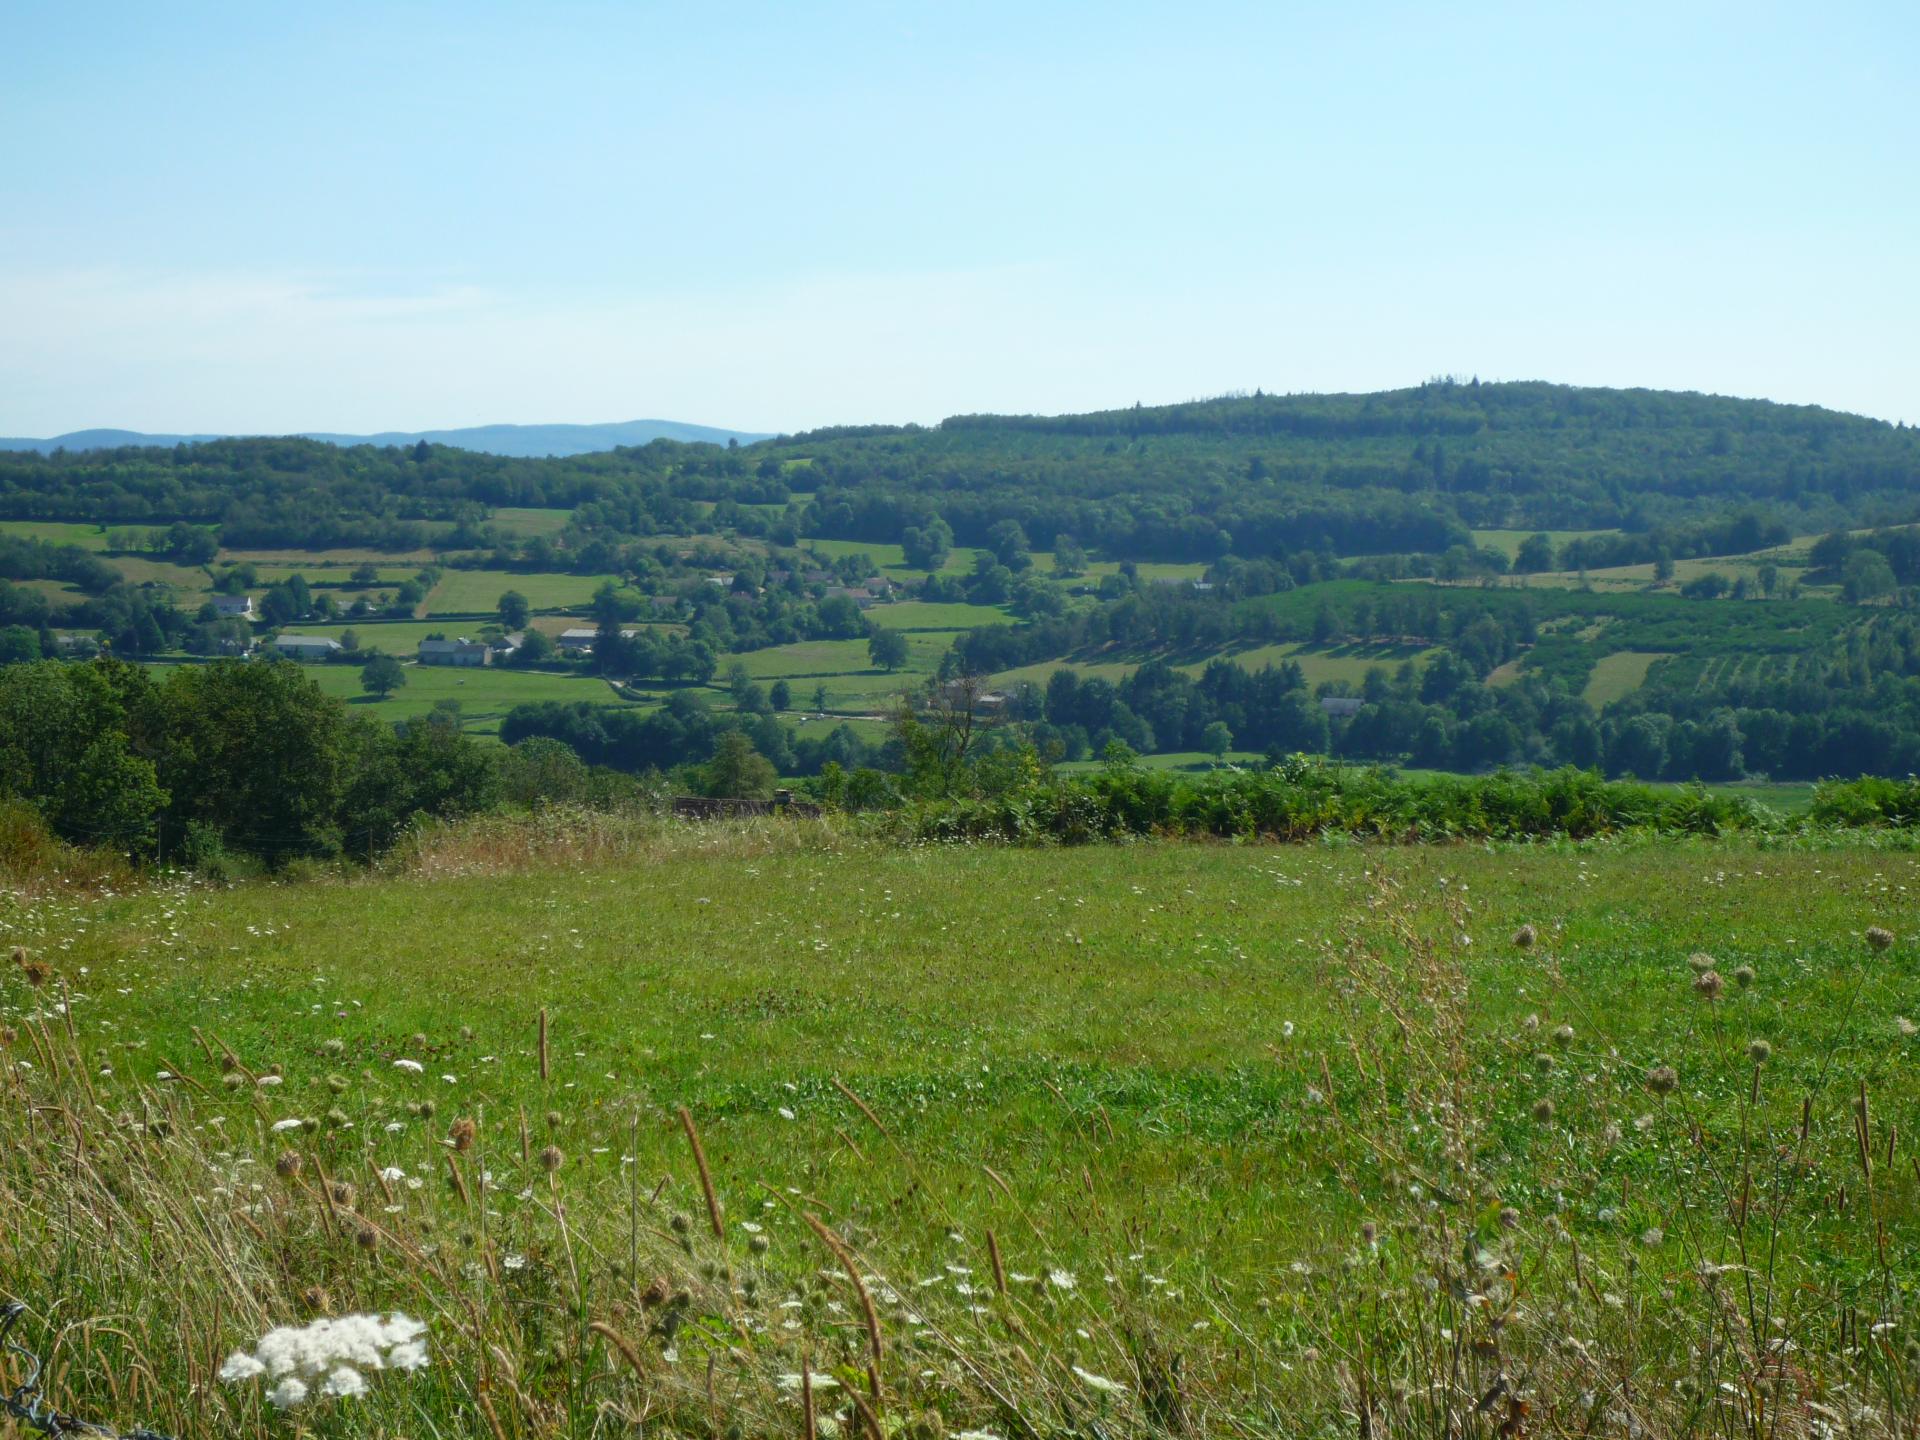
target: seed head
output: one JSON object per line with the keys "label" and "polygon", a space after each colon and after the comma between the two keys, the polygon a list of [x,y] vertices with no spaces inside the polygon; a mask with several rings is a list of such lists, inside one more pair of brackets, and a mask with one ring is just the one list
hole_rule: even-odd
{"label": "seed head", "polygon": [[1653,1093],[1663,1096],[1670,1095],[1678,1088],[1679,1078],[1675,1069],[1667,1064],[1651,1068],[1646,1072],[1645,1081],[1648,1087]]}
{"label": "seed head", "polygon": [[537,1158],[541,1168],[550,1173],[557,1171],[564,1165],[565,1157],[561,1149],[555,1145],[548,1145],[540,1151]]}
{"label": "seed head", "polygon": [[755,1254],[765,1254],[769,1248],[769,1242],[767,1236],[763,1234],[752,1234],[748,1242],[750,1251]]}
{"label": "seed head", "polygon": [[1756,977],[1755,972],[1752,966],[1743,964],[1735,969],[1732,973],[1732,977],[1737,987],[1744,989],[1750,988],[1754,982]]}
{"label": "seed head", "polygon": [[1533,1057],[1533,1064],[1536,1071],[1543,1074],[1551,1073],[1555,1067],[1555,1061],[1552,1055],[1541,1051]]}
{"label": "seed head", "polygon": [[325,1083],[332,1092],[337,1094],[345,1092],[349,1087],[350,1081],[343,1075],[335,1073],[327,1076]]}
{"label": "seed head", "polygon": [[1554,1103],[1550,1098],[1542,1097],[1534,1102],[1532,1109],[1532,1117],[1536,1122],[1544,1125],[1552,1122],[1555,1116],[1555,1108]]}
{"label": "seed head", "polygon": [[459,1030],[459,1037],[464,1042],[471,1042],[475,1037],[475,1033],[470,1026],[462,1025]]}
{"label": "seed head", "polygon": [[338,1129],[347,1128],[351,1123],[350,1118],[345,1111],[336,1107],[328,1110],[325,1117],[325,1121],[329,1128]]}
{"label": "seed head", "polygon": [[1532,947],[1537,942],[1537,930],[1530,922],[1522,925],[1513,933],[1512,942],[1515,947],[1524,949]]}
{"label": "seed head", "polygon": [[676,1212],[670,1219],[670,1227],[675,1233],[684,1235],[688,1233],[691,1227],[691,1222],[688,1216],[683,1213]]}
{"label": "seed head", "polygon": [[356,1233],[355,1240],[360,1249],[371,1251],[378,1246],[378,1232],[369,1225],[363,1225]]}
{"label": "seed head", "polygon": [[428,1048],[428,1040],[424,1033],[416,1032],[410,1038],[410,1043],[414,1049],[424,1049]]}
{"label": "seed head", "polygon": [[558,1110],[549,1110],[546,1114],[546,1123],[550,1128],[557,1129],[563,1124],[564,1118]]}
{"label": "seed head", "polygon": [[31,985],[36,987],[45,983],[51,976],[51,970],[44,962],[31,958],[24,947],[16,945],[11,951],[12,962],[20,971],[24,979]]}
{"label": "seed head", "polygon": [[301,1301],[310,1310],[324,1312],[331,1306],[331,1298],[329,1293],[324,1287],[317,1285],[310,1285],[301,1292]]}
{"label": "seed head", "polygon": [[297,1152],[289,1150],[282,1153],[275,1162],[276,1173],[283,1178],[291,1180],[299,1176],[303,1167],[303,1157]]}
{"label": "seed head", "polygon": [[352,1209],[356,1193],[353,1184],[342,1180],[333,1180],[328,1187],[329,1197],[333,1204],[341,1208]]}
{"label": "seed head", "polygon": [[1371,1248],[1377,1244],[1378,1236],[1377,1224],[1371,1220],[1366,1220],[1360,1227],[1362,1242]]}
{"label": "seed head", "polygon": [[1571,1025],[1563,1023],[1554,1030],[1552,1036],[1555,1045],[1562,1049],[1570,1047],[1575,1037],[1575,1033]]}
{"label": "seed head", "polygon": [[1770,1043],[1764,1039],[1755,1038],[1750,1044],[1748,1048],[1749,1057],[1756,1066],[1766,1064],[1771,1057],[1772,1052]]}
{"label": "seed head", "polygon": [[1891,931],[1879,926],[1868,927],[1864,933],[1864,937],[1869,947],[1877,951],[1883,951],[1891,947],[1895,941],[1895,936]]}
{"label": "seed head", "polygon": [[1710,969],[1700,973],[1696,978],[1693,987],[1696,993],[1708,1001],[1717,1000],[1724,990],[1724,981],[1716,970]]}
{"label": "seed head", "polygon": [[344,1054],[345,1048],[344,1041],[334,1036],[325,1041],[322,1046],[323,1053],[329,1057],[336,1058]]}
{"label": "seed head", "polygon": [[456,1151],[464,1152],[472,1149],[476,1136],[476,1124],[471,1118],[462,1117],[455,1120],[449,1129],[449,1139]]}
{"label": "seed head", "polygon": [[11,1026],[0,1026],[0,1047],[10,1047],[18,1040],[18,1032]]}
{"label": "seed head", "polygon": [[1498,1223],[1502,1229],[1511,1230],[1518,1228],[1522,1218],[1520,1213],[1514,1206],[1502,1206],[1498,1213]]}

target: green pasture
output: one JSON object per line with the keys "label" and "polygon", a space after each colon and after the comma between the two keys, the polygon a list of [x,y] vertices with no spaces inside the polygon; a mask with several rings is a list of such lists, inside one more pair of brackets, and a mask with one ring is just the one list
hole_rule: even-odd
{"label": "green pasture", "polygon": [[471,668],[405,664],[406,684],[381,701],[364,694],[357,665],[315,664],[304,667],[324,692],[349,700],[354,714],[369,714],[391,723],[429,713],[439,701],[454,700],[460,703],[463,726],[478,735],[496,735],[505,716],[515,705],[544,701],[579,702],[613,705],[626,705],[600,677],[488,666]]}
{"label": "green pasture", "polygon": [[446,569],[426,600],[427,616],[496,611],[500,596],[511,589],[524,595],[535,610],[560,609],[587,605],[598,587],[611,577],[538,572],[520,573],[491,570]]}
{"label": "green pasture", "polygon": [[[1345,1387],[1324,1346],[1452,1373],[1427,1331],[1448,1315],[1528,1376],[1563,1363],[1569,1334],[1625,1358],[1658,1404],[1704,1365],[1710,1395],[1741,1366],[1695,1338],[1788,1334],[1796,1357],[1836,1352],[1831,1315],[1906,1297],[1920,1222],[1910,1123],[1920,1091],[1912,927],[1920,858],[1865,846],[1785,852],[1730,842],[1527,848],[1150,844],[1051,849],[887,845],[821,826],[680,827],[560,816],[430,835],[373,876],[21,897],[0,911],[0,941],[48,958],[71,1005],[39,1028],[43,996],[12,975],[0,995],[10,1025],[35,1025],[11,1082],[35,1101],[71,1072],[75,1104],[14,1107],[46,1120],[43,1147],[96,1116],[146,1116],[134,1206],[179,1183],[182,1212],[236,1255],[233,1307],[193,1306],[196,1358],[249,1344],[314,1285],[350,1309],[405,1309],[428,1322],[435,1362],[417,1378],[381,1375],[366,1405],[416,1433],[469,1433],[464,1381],[485,1358],[549,1386],[633,1386],[698,1418],[707,1386],[769,1417],[756,1434],[793,1419],[800,1353],[839,1387],[864,1384],[863,1355],[883,1354],[888,1404],[982,1431],[1013,1406],[1099,1411],[1103,1435],[1163,1436],[1140,1394],[1174,1373],[1191,1433],[1293,1433],[1260,1417],[1314,1417],[1301,1433],[1338,1434]],[[106,1226],[57,1263],[76,1314],[119,1314],[135,1303],[103,1248],[139,1244],[139,1226]],[[1553,1314],[1482,1316],[1421,1277],[1452,1272],[1466,1243],[1485,1287],[1534,1284]],[[8,1235],[46,1275],[78,1196],[50,1205],[31,1188],[12,1212]],[[111,1402],[92,1351],[77,1342],[65,1389]],[[659,1273],[686,1321],[664,1332],[635,1296]],[[187,1368],[168,1333],[143,1341],[168,1376]],[[179,1144],[205,1144],[205,1163],[162,1166]],[[467,1343],[476,1314],[514,1341]],[[1740,1239],[1769,1266],[1748,1290]],[[98,1168],[119,1155],[105,1137],[86,1150]],[[1044,1363],[1044,1393],[1011,1383]]]}
{"label": "green pasture", "polygon": [[488,518],[489,523],[499,530],[516,537],[554,536],[564,530],[572,515],[571,508],[499,507],[492,511]]}

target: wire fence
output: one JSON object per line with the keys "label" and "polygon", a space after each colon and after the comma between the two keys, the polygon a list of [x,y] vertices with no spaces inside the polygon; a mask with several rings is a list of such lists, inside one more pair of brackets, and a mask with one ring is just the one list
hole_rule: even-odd
{"label": "wire fence", "polygon": [[126,1431],[82,1419],[58,1410],[47,1403],[41,1393],[40,1380],[44,1367],[41,1356],[16,1339],[13,1332],[28,1309],[22,1302],[13,1301],[0,1308],[0,1338],[9,1352],[25,1358],[28,1374],[0,1400],[0,1407],[13,1418],[47,1436],[85,1436],[104,1437],[108,1440],[173,1440],[168,1436],[142,1426]]}

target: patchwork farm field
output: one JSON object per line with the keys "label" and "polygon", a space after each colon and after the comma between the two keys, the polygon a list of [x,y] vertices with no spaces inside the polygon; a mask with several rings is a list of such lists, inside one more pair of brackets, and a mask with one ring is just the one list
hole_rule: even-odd
{"label": "patchwork farm field", "polygon": [[1917,857],[1861,844],[1799,851],[1700,843],[1520,849],[1144,845],[1064,850],[896,846],[818,825],[704,829],[560,814],[431,834],[372,877],[19,893],[0,901],[0,943],[23,947],[0,987],[10,1040],[0,1259],[74,1321],[59,1349],[62,1401],[192,1434],[274,1428],[255,1386],[192,1382],[275,1323],[394,1308],[425,1321],[431,1363],[339,1411],[339,1434],[600,1434],[612,1415],[657,1434],[893,1434],[1351,1434],[1360,1413],[1375,1433],[1544,1434],[1810,1434],[1841,1405],[1855,1435],[1907,1434],[1915,1395],[1904,1345],[1919,1268]]}
{"label": "patchwork farm field", "polygon": [[316,664],[304,667],[324,692],[350,702],[355,714],[369,714],[390,722],[426,715],[442,702],[458,702],[463,730],[479,736],[496,735],[508,712],[516,705],[552,701],[621,705],[629,703],[620,699],[602,677],[578,674],[561,674],[490,667],[406,666],[407,684],[381,700],[364,693],[358,666]]}

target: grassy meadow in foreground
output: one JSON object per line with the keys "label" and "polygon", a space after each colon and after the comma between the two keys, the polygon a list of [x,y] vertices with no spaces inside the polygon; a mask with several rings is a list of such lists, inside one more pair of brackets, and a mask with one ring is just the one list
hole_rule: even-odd
{"label": "grassy meadow in foreground", "polygon": [[[0,989],[12,1041],[0,1263],[41,1313],[62,1302],[56,1398],[85,1415],[210,1434],[291,1429],[254,1385],[205,1382],[219,1356],[314,1314],[397,1308],[428,1322],[432,1364],[416,1376],[376,1375],[368,1397],[289,1412],[328,1434],[591,1434],[615,1419],[653,1434],[792,1434],[895,1434],[1516,1434],[1912,1434],[1918,1175],[1919,857],[1858,846],[1805,852],[1690,843],[1527,850],[1146,845],[1060,850],[892,847],[801,827],[692,831],[559,817],[432,836],[381,877],[0,899],[0,941],[24,948]],[[688,1142],[689,1122],[703,1142],[719,1230]]]}

